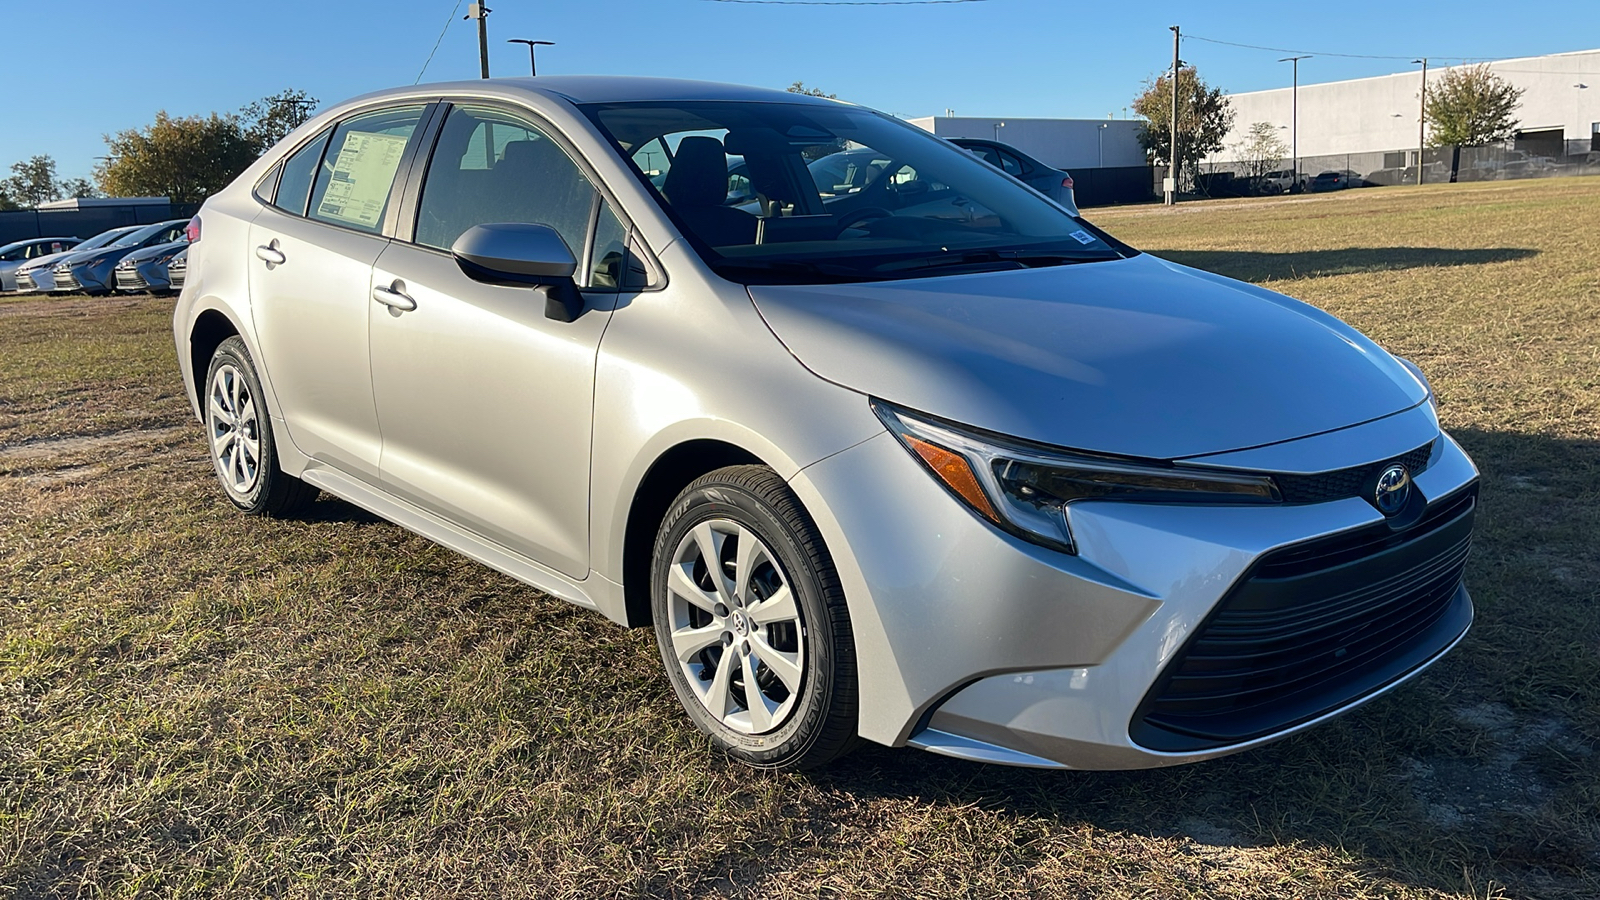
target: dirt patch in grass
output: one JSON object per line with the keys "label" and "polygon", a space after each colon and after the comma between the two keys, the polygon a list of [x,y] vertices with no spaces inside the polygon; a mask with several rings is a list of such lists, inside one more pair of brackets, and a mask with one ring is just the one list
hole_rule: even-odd
{"label": "dirt patch in grass", "polygon": [[1329,309],[1424,366],[1443,400],[1443,418],[1483,469],[1480,529],[1467,577],[1479,615],[1463,646],[1408,687],[1304,735],[1212,763],[1144,773],[1046,773],[981,766],[874,746],[809,777],[752,772],[716,756],[676,707],[649,632],[621,630],[332,499],[292,522],[243,519],[221,497],[177,376],[166,300],[7,318],[0,340],[0,446],[55,448],[33,459],[0,458],[0,892],[18,895],[596,897],[1571,897],[1600,897],[1600,665],[1600,547],[1600,236],[1592,229],[1600,180],[1359,191],[1294,200],[1095,212],[1093,217],[1130,243],[1281,289]]}

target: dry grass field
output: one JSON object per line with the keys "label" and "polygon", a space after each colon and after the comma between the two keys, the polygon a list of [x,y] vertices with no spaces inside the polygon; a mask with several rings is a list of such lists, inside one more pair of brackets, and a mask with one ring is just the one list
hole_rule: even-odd
{"label": "dry grass field", "polygon": [[1468,575],[1479,619],[1458,651],[1411,685],[1323,728],[1243,755],[1169,771],[1055,774],[987,767],[872,746],[821,774],[755,773],[714,755],[677,708],[648,631],[623,631],[327,497],[300,521],[249,521],[222,500],[178,384],[166,299],[22,299],[0,302],[0,894],[22,898],[95,896],[762,897],[1600,897],[1600,352],[1600,178],[1356,191],[1310,197],[1093,211],[1092,218],[1136,247],[1283,290],[1329,309],[1426,369],[1439,391],[1444,419],[1484,470],[1480,534]]}

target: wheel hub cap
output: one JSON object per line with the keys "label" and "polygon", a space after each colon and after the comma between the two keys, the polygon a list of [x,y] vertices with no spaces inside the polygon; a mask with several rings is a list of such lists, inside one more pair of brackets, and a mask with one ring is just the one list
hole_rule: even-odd
{"label": "wheel hub cap", "polygon": [[234,365],[221,365],[213,375],[207,394],[206,417],[214,465],[224,485],[232,494],[242,497],[249,494],[258,481],[261,454],[257,408],[242,373]]}

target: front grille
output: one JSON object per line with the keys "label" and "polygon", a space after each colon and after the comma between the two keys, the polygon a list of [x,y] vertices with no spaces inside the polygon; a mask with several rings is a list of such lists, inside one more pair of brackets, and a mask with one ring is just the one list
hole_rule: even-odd
{"label": "front grille", "polygon": [[116,274],[116,284],[119,289],[128,290],[141,290],[147,287],[147,283],[135,269],[117,269]]}
{"label": "front grille", "polygon": [[186,274],[186,266],[171,266],[168,271],[170,287],[174,290],[180,290],[185,282]]}
{"label": "front grille", "polygon": [[1358,496],[1365,497],[1371,496],[1381,473],[1391,464],[1397,462],[1404,465],[1413,478],[1426,469],[1434,448],[1433,441],[1395,459],[1327,472],[1306,475],[1298,474],[1273,475],[1285,503],[1318,503]]}
{"label": "front grille", "polygon": [[1357,700],[1404,676],[1451,644],[1471,622],[1471,604],[1461,584],[1471,543],[1477,484],[1432,504],[1416,525],[1396,533],[1387,522],[1268,553],[1233,587],[1172,661],[1137,711],[1129,730],[1135,742],[1154,750],[1188,752],[1235,744],[1281,731]]}
{"label": "front grille", "polygon": [[18,291],[30,291],[34,290],[36,286],[31,273],[19,273],[17,277],[18,287]]}
{"label": "front grille", "polygon": [[80,286],[78,279],[69,271],[63,271],[57,270],[54,275],[53,290],[77,290]]}

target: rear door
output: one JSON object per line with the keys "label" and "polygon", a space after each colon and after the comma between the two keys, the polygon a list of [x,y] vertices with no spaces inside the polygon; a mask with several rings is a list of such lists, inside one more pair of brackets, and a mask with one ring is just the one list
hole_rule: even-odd
{"label": "rear door", "polygon": [[[438,135],[416,204],[413,240],[402,230],[377,261],[373,283],[415,302],[409,311],[370,301],[372,383],[383,440],[382,478],[385,489],[501,545],[576,578],[588,572],[588,495],[594,371],[597,347],[618,295],[616,281],[628,231],[563,142],[525,113],[495,105],[462,105],[451,108]],[[585,311],[572,323],[545,317],[545,297],[540,289],[483,284],[467,277],[448,251],[458,236],[473,225],[510,222],[549,225],[561,235],[579,262],[578,284],[585,289]]]}
{"label": "rear door", "polygon": [[248,264],[252,310],[261,349],[290,439],[305,455],[377,484],[380,446],[368,356],[368,308],[371,304],[372,266],[388,242],[384,234],[396,177],[429,108],[416,102],[356,114],[301,147],[284,164],[271,204],[251,223]]}

